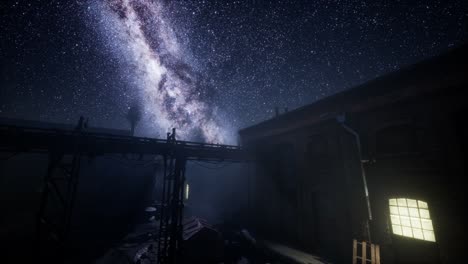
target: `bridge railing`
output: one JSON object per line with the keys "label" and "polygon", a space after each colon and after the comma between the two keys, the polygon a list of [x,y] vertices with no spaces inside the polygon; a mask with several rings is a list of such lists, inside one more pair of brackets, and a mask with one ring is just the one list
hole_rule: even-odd
{"label": "bridge railing", "polygon": [[[122,152],[130,152],[134,151],[138,152],[138,146],[142,146],[147,154],[151,148],[166,149],[170,147],[178,151],[184,151],[190,155],[186,158],[193,159],[197,159],[197,154],[200,154],[201,159],[207,158],[212,159],[217,159],[218,154],[220,159],[229,159],[228,155],[235,155],[243,150],[238,146],[200,142],[178,140],[174,141],[169,145],[167,139],[162,139],[111,134],[107,133],[101,133],[84,130],[72,130],[49,128],[32,127],[8,125],[0,125],[0,149],[2,149],[2,142],[11,146],[15,142],[5,142],[6,138],[11,139],[22,140],[22,142],[17,142],[22,146],[30,144],[41,144],[40,140],[48,139],[52,144],[55,139],[65,141],[69,140],[72,141],[79,138],[83,144],[87,144],[87,149],[93,149],[92,143],[108,146],[115,144],[112,148],[114,153],[121,146]],[[241,155],[236,155],[235,160],[241,159]],[[131,151],[128,150],[131,145]]]}

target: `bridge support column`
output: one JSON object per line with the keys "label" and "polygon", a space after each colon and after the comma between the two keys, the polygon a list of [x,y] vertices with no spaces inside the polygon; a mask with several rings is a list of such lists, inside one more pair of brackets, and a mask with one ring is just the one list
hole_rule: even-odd
{"label": "bridge support column", "polygon": [[50,262],[62,262],[65,257],[66,245],[69,234],[73,208],[75,200],[81,161],[81,154],[77,153],[73,155],[66,155],[57,151],[51,151],[49,154],[49,163],[47,172],[44,178],[42,194],[39,210],[37,217],[37,243],[36,248],[39,252],[40,256],[45,258]]}
{"label": "bridge support column", "polygon": [[164,160],[164,171],[163,192],[161,204],[161,217],[158,244],[158,263],[176,263],[178,254],[182,243],[182,233],[183,229],[182,224],[184,202],[184,193],[185,175],[186,159],[182,156],[168,157],[166,156]]}

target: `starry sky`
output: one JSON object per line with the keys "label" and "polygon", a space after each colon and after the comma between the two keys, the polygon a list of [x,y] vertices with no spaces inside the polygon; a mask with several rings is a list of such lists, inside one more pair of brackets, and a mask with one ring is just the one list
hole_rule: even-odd
{"label": "starry sky", "polygon": [[89,117],[91,125],[113,128],[130,129],[125,117],[129,107],[137,104],[142,109],[143,118],[136,130],[138,136],[162,137],[172,127],[178,128],[180,138],[221,143],[236,143],[237,130],[273,117],[275,107],[294,109],[442,52],[468,41],[468,0],[388,0],[356,1],[346,0],[324,1],[272,1],[252,0],[238,1],[216,0],[180,1],[149,0],[57,1],[8,1],[0,2],[0,117],[9,117],[75,124],[80,115]]}

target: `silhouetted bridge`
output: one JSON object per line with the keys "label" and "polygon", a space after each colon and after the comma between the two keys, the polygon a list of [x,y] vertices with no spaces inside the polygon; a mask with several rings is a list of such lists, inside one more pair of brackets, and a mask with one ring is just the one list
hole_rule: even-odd
{"label": "silhouetted bridge", "polygon": [[[209,161],[240,162],[248,160],[250,155],[237,146],[201,143],[176,140],[175,129],[167,135],[167,140],[87,132],[81,121],[75,130],[49,129],[4,125],[0,125],[0,152],[7,153],[14,155],[21,153],[43,153],[49,155],[49,164],[44,180],[44,184],[37,222],[38,253],[49,262],[64,262],[67,256],[67,240],[69,236],[70,223],[78,184],[81,160],[83,156],[92,157],[109,154],[135,154],[142,157],[146,155],[161,156],[160,161],[163,165],[163,187],[161,203],[161,217],[157,249],[158,263],[175,263],[182,238],[182,223],[185,174],[186,161],[191,160]],[[60,201],[60,205],[53,206],[51,199]]]}
{"label": "silhouetted bridge", "polygon": [[88,155],[121,154],[162,155],[167,155],[175,152],[184,156],[187,160],[226,161],[244,161],[246,158],[245,153],[237,146],[173,140],[169,145],[167,139],[160,139],[140,137],[127,136],[99,133],[86,132],[86,130],[71,130],[49,129],[4,125],[0,125],[0,151],[5,152],[33,152],[40,153],[49,152],[53,150],[61,151],[65,154],[70,154],[78,152]]}

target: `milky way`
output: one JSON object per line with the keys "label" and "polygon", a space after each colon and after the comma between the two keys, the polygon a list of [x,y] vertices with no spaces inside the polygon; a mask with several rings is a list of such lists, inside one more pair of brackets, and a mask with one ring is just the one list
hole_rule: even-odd
{"label": "milky way", "polygon": [[223,143],[232,142],[233,138],[227,135],[226,128],[221,125],[220,118],[214,107],[210,107],[201,98],[204,91],[198,79],[198,74],[190,60],[186,59],[190,57],[184,45],[178,38],[168,18],[163,5],[157,1],[141,0],[117,0],[97,4],[97,8],[103,19],[101,33],[110,36],[105,41],[112,41],[114,55],[125,61],[122,72],[137,91],[145,116],[141,131],[167,131],[173,127],[177,128],[179,138],[189,140],[201,140],[214,143]]}
{"label": "milky way", "polygon": [[46,0],[30,1],[2,0],[0,24],[0,117],[40,120],[46,122],[75,124],[80,116],[89,117],[91,126],[126,130],[130,128],[126,115],[129,107],[138,102],[145,114],[135,130],[137,136],[162,137],[173,127],[178,128],[178,139],[235,143],[237,130],[273,118],[275,107],[292,110],[446,51],[468,41],[468,0],[417,0],[413,1],[373,0],[294,1],[224,0]]}

